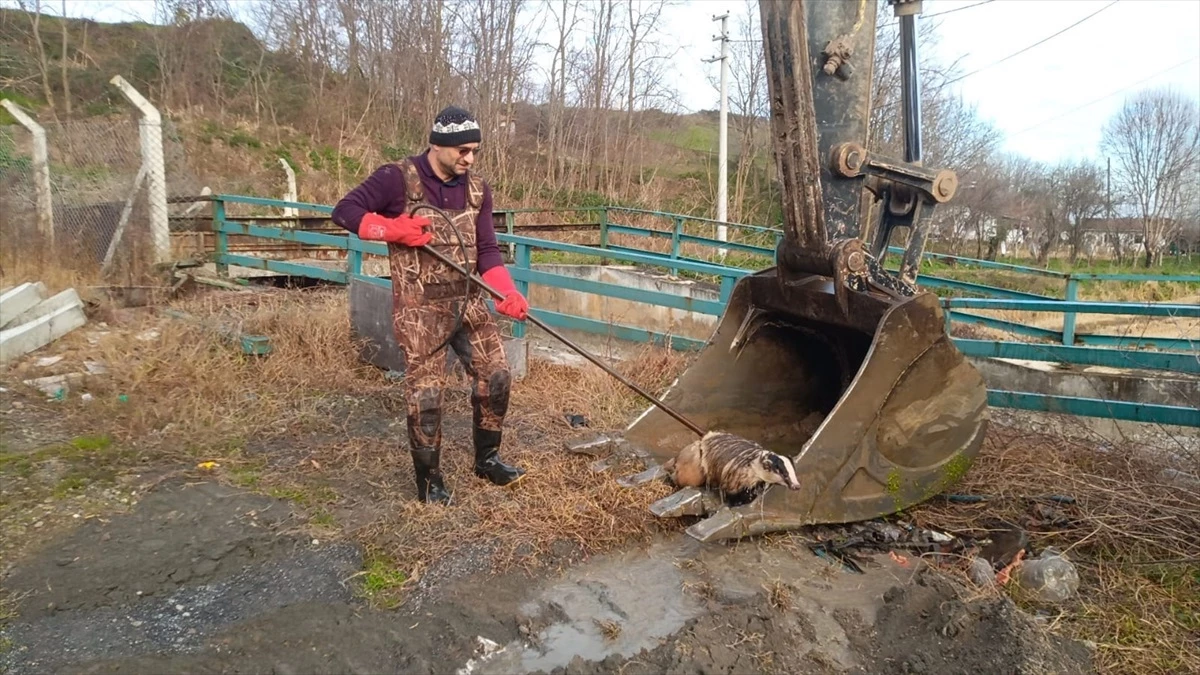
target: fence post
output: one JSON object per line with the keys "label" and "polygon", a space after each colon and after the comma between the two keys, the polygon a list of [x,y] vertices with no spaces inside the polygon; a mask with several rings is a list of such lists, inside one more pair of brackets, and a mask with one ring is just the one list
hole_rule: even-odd
{"label": "fence post", "polygon": [[361,276],[363,273],[362,265],[363,261],[363,255],[362,251],[358,249],[362,244],[355,234],[347,233],[347,272],[351,277],[356,276]]}
{"label": "fence post", "polygon": [[[683,218],[677,217],[673,219],[671,259],[675,260],[679,258],[680,248],[680,236],[683,225]],[[678,277],[678,268],[671,268],[671,275]]]}
{"label": "fence post", "polygon": [[48,158],[48,148],[45,130],[14,103],[5,98],[0,103],[32,136],[33,154],[32,160],[36,198],[36,203],[39,233],[45,237],[49,246],[53,248],[55,239]]}
{"label": "fence post", "polygon": [[167,262],[171,256],[165,177],[165,164],[163,152],[161,115],[156,108],[119,74],[109,81],[140,111],[139,128],[141,159],[147,168],[146,179],[151,232],[155,249],[155,262]]}
{"label": "fence post", "polygon": [[218,196],[213,202],[212,216],[213,220],[213,230],[215,234],[214,252],[215,256],[215,266],[217,273],[220,277],[228,278],[229,272],[228,264],[224,262],[224,256],[228,255],[228,236],[225,230],[226,221],[225,202]]}
{"label": "fence post", "polygon": [[[518,269],[522,269],[527,271],[531,269],[531,254],[530,247],[524,244],[520,244],[516,246],[515,265]],[[524,338],[526,333],[526,326],[525,322],[514,321],[512,328],[514,338]],[[524,297],[529,298],[528,281],[524,280],[517,280],[515,284],[518,290]]]}
{"label": "fence post", "polygon": [[[291,202],[298,202],[298,192],[295,173],[291,166],[283,157],[277,159],[283,167],[287,178],[287,192],[284,199]],[[283,215],[286,217],[298,217],[298,209],[295,207],[283,207]],[[299,226],[298,220],[294,221],[285,221],[285,226],[294,228]]]}
{"label": "fence post", "polygon": [[[515,213],[510,210],[504,212],[505,226],[507,234],[511,237],[514,233],[515,221]],[[515,246],[510,242],[508,246],[510,259],[515,257]]]}
{"label": "fence post", "polygon": [[[1063,320],[1062,343],[1065,345],[1073,345],[1075,341],[1076,312],[1065,312]],[[1078,280],[1072,275],[1067,278],[1065,293],[1065,300],[1069,302],[1077,300],[1077,292]]]}
{"label": "fence post", "polygon": [[722,304],[727,306],[733,291],[735,285],[737,281],[735,277],[726,275],[721,278],[719,299]]}

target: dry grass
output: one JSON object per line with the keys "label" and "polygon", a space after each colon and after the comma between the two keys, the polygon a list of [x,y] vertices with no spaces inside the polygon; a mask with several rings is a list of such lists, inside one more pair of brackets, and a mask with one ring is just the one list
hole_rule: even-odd
{"label": "dry grass", "polygon": [[[591,365],[581,370],[533,361],[528,376],[515,387],[502,456],[529,471],[517,485],[499,488],[473,476],[469,432],[447,434],[442,461],[447,483],[455,495],[449,508],[421,504],[412,499],[411,463],[405,452],[391,446],[345,456],[361,466],[364,457],[372,457],[377,467],[390,471],[395,488],[381,518],[365,526],[363,534],[404,569],[417,570],[462,548],[483,546],[490,552],[488,566],[497,573],[516,568],[528,570],[561,563],[575,555],[586,556],[649,540],[655,534],[676,525],[659,520],[647,510],[650,503],[670,493],[670,487],[657,482],[634,490],[618,486],[615,479],[641,466],[617,467],[598,473],[589,468],[594,458],[564,452],[562,442],[581,432],[570,428],[563,415],[583,414],[595,429],[619,427],[641,406],[638,399],[611,385],[611,378]],[[671,366],[679,362],[678,357],[649,350],[626,368],[629,377],[651,392],[659,391],[675,377]],[[452,398],[446,418],[470,419],[464,391]],[[322,461],[326,469],[339,465],[338,459]]]}
{"label": "dry grass", "polygon": [[790,611],[793,605],[793,592],[790,586],[779,579],[775,579],[769,584],[763,584],[764,591],[767,593],[768,604],[774,609],[785,612]]}
{"label": "dry grass", "polygon": [[[68,288],[81,288],[93,285],[97,285],[101,282],[98,268],[87,266],[80,268],[51,264],[55,257],[41,246],[8,246],[0,246],[0,288],[19,285],[23,283],[41,281],[46,287],[48,297]],[[5,238],[7,242],[12,240],[7,238],[11,233],[0,232],[0,237]]]}
{"label": "dry grass", "polygon": [[[86,405],[75,398],[68,400],[65,411],[83,425],[102,419],[107,431],[123,444],[175,445],[199,451],[243,442],[248,438],[289,434],[325,427],[334,422],[321,415],[321,403],[333,396],[367,390],[383,381],[359,363],[347,338],[348,322],[344,296],[313,292],[307,302],[298,303],[294,294],[217,292],[174,303],[172,308],[206,320],[204,327],[144,309],[98,312],[89,325],[65,337],[53,350],[67,357],[50,369],[36,368],[27,360],[17,374],[21,377],[82,370],[86,361],[97,361],[108,367],[108,374],[90,379],[85,388],[95,399]],[[273,353],[264,358],[249,356],[209,328],[219,322],[241,327],[246,333],[269,336]]]}
{"label": "dry grass", "polygon": [[[324,537],[337,530],[366,542],[369,554],[387,560],[410,579],[467,543],[489,550],[488,565],[498,572],[516,566],[528,569],[645,540],[664,526],[646,507],[670,491],[660,483],[633,490],[617,486],[616,478],[641,466],[615,467],[600,474],[589,469],[592,458],[563,452],[563,441],[583,430],[571,429],[564,415],[582,414],[594,429],[617,429],[646,404],[594,365],[579,369],[534,362],[526,378],[515,386],[502,457],[530,471],[518,485],[500,489],[473,476],[466,382],[447,390],[443,468],[455,497],[450,509],[416,503],[405,439],[400,384],[387,381],[376,368],[362,364],[350,340],[346,299],[343,291],[263,291],[252,293],[207,290],[171,306],[213,326],[219,322],[270,339],[273,353],[265,357],[248,356],[209,329],[150,310],[101,310],[88,326],[57,342],[53,351],[66,357],[49,369],[25,360],[12,374],[11,380],[82,370],[87,360],[108,364],[109,374],[89,378],[84,387],[94,400],[84,404],[76,392],[60,405],[75,426],[107,432],[119,446],[139,448],[138,462],[176,462],[187,471],[199,460],[218,460],[217,475],[233,483],[289,499],[307,510]],[[651,347],[623,367],[629,377],[650,391],[661,392],[684,363],[678,354]],[[358,408],[368,410],[374,430],[356,429]],[[391,429],[379,436],[379,422]]]}
{"label": "dry grass", "polygon": [[[1131,444],[1101,452],[1094,444],[1061,437],[1036,435],[1015,428],[993,427],[984,452],[955,491],[993,496],[986,504],[963,505],[934,501],[914,509],[913,515],[924,524],[980,535],[1000,519],[1026,527],[1036,548],[1054,545],[1065,551],[1079,569],[1082,584],[1076,606],[1067,607],[1054,626],[1073,637],[1097,642],[1099,665],[1104,672],[1200,673],[1200,490],[1167,481],[1159,474],[1173,462],[1191,463],[1190,471],[1196,472],[1195,458],[1181,458],[1156,449]],[[1030,499],[1050,495],[1074,497],[1074,505]]]}
{"label": "dry grass", "polygon": [[[24,378],[80,370],[86,360],[103,361],[111,371],[85,383],[94,400],[85,404],[75,395],[59,405],[80,433],[105,433],[123,448],[138,448],[137,461],[225,459],[216,474],[234,483],[292,499],[330,536],[351,536],[366,543],[370,557],[404,573],[380,595],[401,593],[447,556],[478,547],[493,570],[532,569],[641,542],[680,523],[653,518],[647,505],[671,491],[658,482],[633,490],[618,487],[614,479],[638,467],[591,471],[591,458],[562,452],[562,441],[580,432],[568,426],[564,414],[584,415],[595,430],[620,428],[647,404],[590,363],[580,369],[533,361],[527,378],[515,386],[503,456],[530,471],[518,485],[500,489],[472,476],[468,400],[463,383],[448,393],[443,467],[456,498],[448,509],[414,502],[411,463],[403,443],[403,411],[392,403],[400,388],[360,362],[351,344],[344,291],[269,291],[248,293],[209,291],[172,305],[195,316],[238,324],[248,333],[269,335],[274,352],[266,358],[249,357],[207,330],[144,310],[104,310],[48,351],[66,357],[52,368],[39,368],[28,358],[4,376],[7,385]],[[1074,505],[1053,505],[1070,519],[1066,527],[1032,527],[1035,545],[1059,545],[1078,564],[1083,581],[1079,601],[1054,622],[1057,630],[1099,643],[1101,667],[1108,672],[1200,672],[1200,493],[1158,478],[1168,460],[1133,445],[1099,453],[1095,444],[994,426],[984,453],[956,490],[996,496],[981,506],[930,502],[913,510],[913,516],[930,525],[967,532],[988,527],[990,519],[1002,518],[1030,527],[1028,495],[1067,494],[1077,499]],[[687,363],[679,353],[648,347],[621,370],[651,392],[661,393]],[[363,434],[352,411],[365,401],[374,417],[390,413],[393,429]],[[784,608],[792,601],[787,588],[778,582],[767,588],[771,606]],[[704,598],[713,587],[701,582],[683,588]],[[259,456],[246,449],[248,444],[276,449]]]}

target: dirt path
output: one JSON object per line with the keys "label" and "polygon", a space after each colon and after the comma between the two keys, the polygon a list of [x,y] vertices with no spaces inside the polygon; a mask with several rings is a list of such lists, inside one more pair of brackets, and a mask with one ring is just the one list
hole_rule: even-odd
{"label": "dirt path", "polygon": [[[335,673],[349,672],[474,673],[802,672],[807,673],[993,672],[1085,672],[1086,650],[1054,643],[1008,600],[961,601],[950,583],[884,557],[861,575],[830,566],[790,539],[708,547],[679,534],[647,548],[593,560],[537,580],[520,573],[491,578],[443,573],[437,585],[414,589],[419,599],[391,612],[371,608],[354,594],[349,580],[362,568],[362,552],[353,542],[312,540],[287,502],[212,482],[171,480],[145,493],[128,513],[88,519],[15,563],[4,580],[5,590],[25,593],[18,615],[0,634],[0,671],[20,675],[38,672],[214,672]],[[469,569],[445,560],[444,569]]]}

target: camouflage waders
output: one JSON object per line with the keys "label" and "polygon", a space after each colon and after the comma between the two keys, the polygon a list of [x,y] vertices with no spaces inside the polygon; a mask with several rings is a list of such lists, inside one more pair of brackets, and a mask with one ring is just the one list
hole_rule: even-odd
{"label": "camouflage waders", "polygon": [[[448,345],[458,356],[473,381],[472,395],[475,474],[501,486],[518,480],[525,472],[500,462],[498,455],[510,392],[510,373],[497,326],[485,303],[484,294],[450,266],[414,248],[389,243],[390,272],[393,288],[393,325],[398,345],[406,357],[405,390],[408,439],[420,501],[448,501],[439,466],[442,440],[442,409],[447,376],[445,351],[439,345]],[[476,219],[483,196],[482,182],[470,175],[466,209],[443,211],[453,219],[453,231],[437,213],[420,211],[431,219],[433,239],[427,244],[466,269],[476,269]],[[408,209],[427,202],[416,165],[406,160],[400,164],[405,178]]]}

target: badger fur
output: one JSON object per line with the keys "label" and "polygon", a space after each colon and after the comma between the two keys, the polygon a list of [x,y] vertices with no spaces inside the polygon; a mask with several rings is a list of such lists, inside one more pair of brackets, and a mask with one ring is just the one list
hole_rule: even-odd
{"label": "badger fur", "polygon": [[770,451],[755,442],[726,432],[710,431],[701,438],[685,447],[663,467],[672,483],[678,487],[702,487],[720,491],[729,505],[740,505],[753,500],[767,484],[781,485],[793,489],[801,488],[790,458]]}

